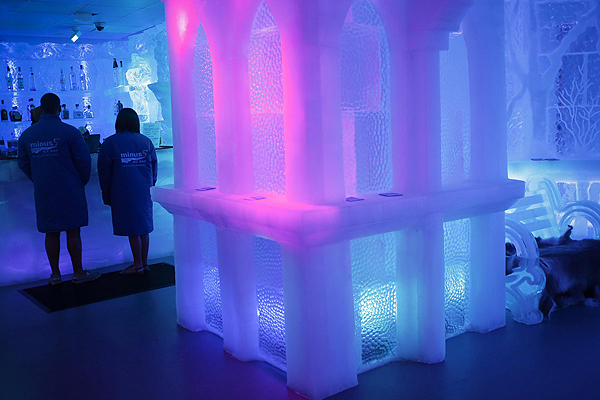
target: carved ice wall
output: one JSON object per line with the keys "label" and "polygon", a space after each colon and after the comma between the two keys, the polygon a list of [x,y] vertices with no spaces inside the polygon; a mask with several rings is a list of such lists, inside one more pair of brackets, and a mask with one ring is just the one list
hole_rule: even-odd
{"label": "carved ice wall", "polygon": [[599,26],[600,6],[596,0],[540,1],[528,0],[506,0],[505,5],[506,12],[507,94],[509,117],[508,129],[509,141],[509,161],[526,160],[530,158],[591,159],[600,159],[600,55]]}

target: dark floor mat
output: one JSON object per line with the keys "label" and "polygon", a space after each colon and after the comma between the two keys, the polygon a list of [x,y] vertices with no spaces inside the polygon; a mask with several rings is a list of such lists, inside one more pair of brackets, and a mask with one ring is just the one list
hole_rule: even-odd
{"label": "dark floor mat", "polygon": [[60,284],[53,286],[49,284],[25,289],[19,291],[42,309],[48,313],[67,309],[152,290],[171,286],[175,284],[174,266],[166,263],[150,264],[150,270],[141,275],[122,275],[117,271],[103,274],[96,280],[80,284],[74,284],[69,281],[64,281]]}

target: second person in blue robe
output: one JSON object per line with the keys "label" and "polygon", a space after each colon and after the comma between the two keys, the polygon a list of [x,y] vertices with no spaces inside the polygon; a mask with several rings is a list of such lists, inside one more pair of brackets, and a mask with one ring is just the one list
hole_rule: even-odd
{"label": "second person in blue robe", "polygon": [[104,203],[111,206],[112,221],[114,234],[120,236],[128,236],[134,260],[133,264],[121,272],[125,274],[143,273],[148,267],[149,233],[153,231],[153,206],[149,189],[157,182],[157,159],[155,149],[150,139],[140,133],[140,125],[137,113],[132,108],[125,108],[119,112],[115,125],[116,133],[105,140],[102,144],[98,158],[98,172]]}

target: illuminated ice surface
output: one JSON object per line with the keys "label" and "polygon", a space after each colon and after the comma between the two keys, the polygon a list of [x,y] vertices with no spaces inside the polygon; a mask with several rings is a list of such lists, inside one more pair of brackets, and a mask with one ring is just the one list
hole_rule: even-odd
{"label": "illuminated ice surface", "polygon": [[[224,349],[242,361],[262,360],[286,371],[288,387],[310,398],[323,398],[357,384],[357,374],[391,361],[404,360],[435,363],[445,359],[445,339],[467,331],[487,332],[504,325],[504,210],[523,194],[523,184],[506,178],[504,42],[500,33],[504,26],[502,1],[410,0],[402,8],[393,0],[321,1],[318,8],[305,1],[209,0],[199,8],[194,0],[166,0],[173,110],[181,109],[193,97],[197,105],[173,116],[175,155],[175,185],[155,188],[152,197],[174,215],[178,323],[192,331],[209,330],[222,336]],[[196,190],[208,185],[214,190]]]}

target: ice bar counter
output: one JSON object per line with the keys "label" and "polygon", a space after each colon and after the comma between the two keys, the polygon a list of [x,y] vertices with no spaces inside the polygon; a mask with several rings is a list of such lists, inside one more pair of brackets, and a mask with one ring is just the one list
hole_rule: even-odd
{"label": "ice bar counter", "polygon": [[[478,0],[351,1],[165,0],[173,113],[174,185],[153,188],[152,198],[173,214],[178,324],[193,331],[207,330],[223,337],[223,349],[242,361],[263,360],[287,372],[287,386],[309,398],[319,399],[357,385],[357,374],[391,361],[402,360],[436,363],[445,359],[445,339],[466,331],[487,332],[505,325],[504,246],[504,211],[523,195],[523,183],[507,179],[505,110],[503,2]],[[471,134],[466,144],[452,132],[442,135],[440,95],[440,51],[448,49],[449,33],[461,27],[468,59]]]}
{"label": "ice bar counter", "polygon": [[[153,188],[152,198],[173,214],[178,324],[194,331],[207,330],[223,337],[224,349],[242,361],[263,360],[287,372],[287,386],[307,397],[319,399],[357,385],[357,374],[391,361],[402,360],[435,363],[444,360],[446,338],[468,331],[487,332],[505,325],[504,246],[504,211],[523,195],[523,183],[507,179],[506,151],[503,1],[497,0],[357,0],[353,1],[165,0],[171,81],[174,152],[174,185]],[[469,137],[442,128],[440,90],[440,52],[448,48],[449,33],[460,29],[468,61]]]}

